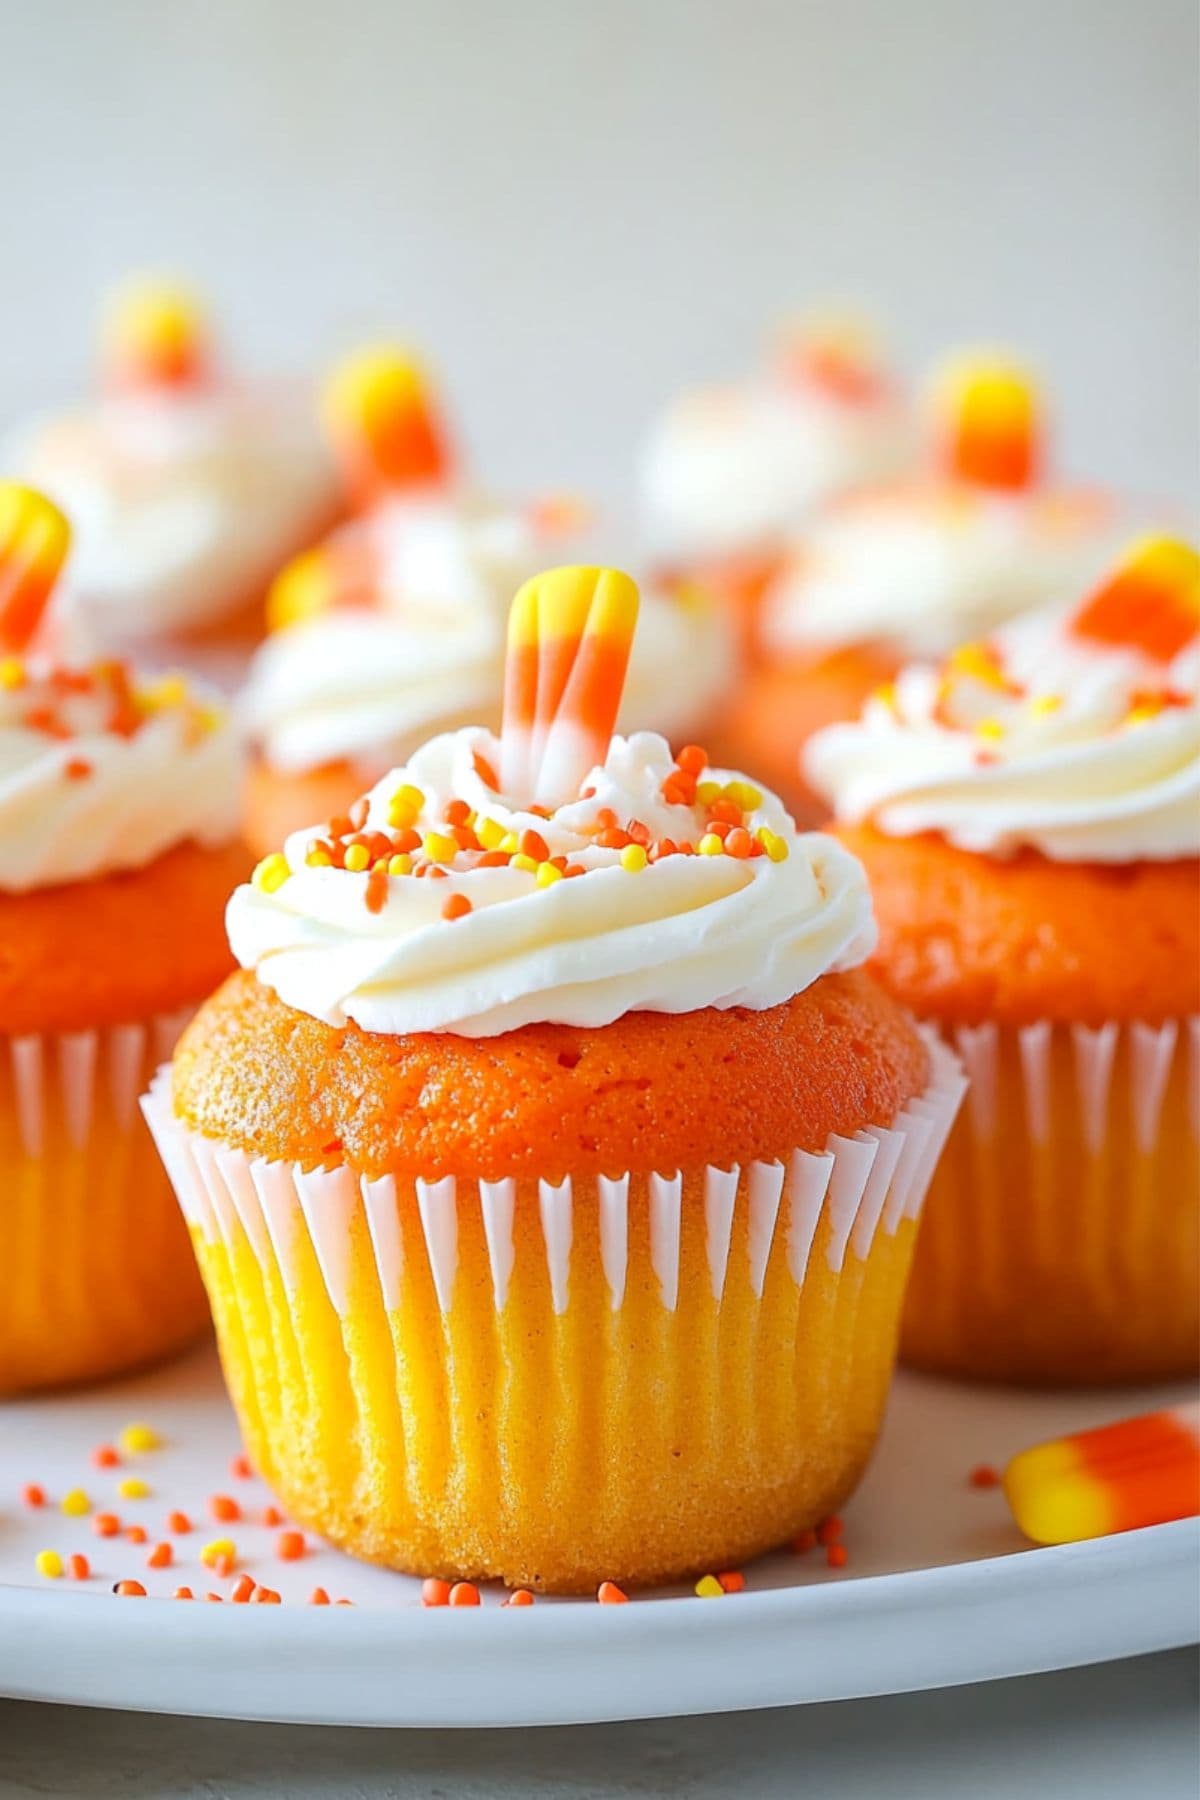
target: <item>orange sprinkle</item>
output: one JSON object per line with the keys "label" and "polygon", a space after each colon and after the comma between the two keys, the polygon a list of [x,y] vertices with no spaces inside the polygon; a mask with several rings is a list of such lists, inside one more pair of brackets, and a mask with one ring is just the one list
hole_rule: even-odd
{"label": "orange sprinkle", "polygon": [[281,1596],[277,1591],[261,1586],[255,1589],[252,1602],[264,1604],[281,1604]]}
{"label": "orange sprinkle", "polygon": [[260,1522],[266,1527],[276,1527],[283,1523],[283,1517],[278,1508],[273,1505],[268,1505],[261,1511]]}
{"label": "orange sprinkle", "polygon": [[445,809],[445,818],[447,823],[460,826],[467,825],[470,819],[471,809],[468,803],[460,798],[449,801]]}
{"label": "orange sprinkle", "polygon": [[72,757],[64,765],[64,774],[68,780],[79,780],[87,778],[91,775],[93,767],[92,763],[83,757]]}
{"label": "orange sprinkle", "polygon": [[698,745],[690,744],[682,748],[675,757],[676,766],[685,773],[698,777],[708,765],[708,752]]}
{"label": "orange sprinkle", "polygon": [[479,868],[504,867],[509,866],[510,854],[501,850],[497,850],[483,853],[475,866]]}
{"label": "orange sprinkle", "polygon": [[[359,798],[348,808],[347,817],[351,829],[357,831],[362,829],[366,823],[370,806],[365,796]],[[348,835],[342,833],[338,835]]]}
{"label": "orange sprinkle", "polygon": [[148,1554],[146,1560],[148,1567],[157,1569],[170,1566],[173,1561],[173,1548],[168,1542],[159,1542]]}
{"label": "orange sprinkle", "polygon": [[126,1528],[124,1535],[129,1542],[136,1545],[144,1544],[147,1540],[147,1533],[144,1527],[136,1524]]}
{"label": "orange sprinkle", "polygon": [[795,1554],[804,1554],[812,1550],[817,1545],[817,1533],[811,1529],[806,1529],[796,1534],[791,1540],[790,1547]]}
{"label": "orange sprinkle", "polygon": [[87,1557],[79,1553],[73,1553],[68,1557],[66,1566],[69,1577],[76,1580],[84,1580],[90,1578],[90,1565]]}
{"label": "orange sprinkle", "polygon": [[729,1594],[741,1592],[745,1589],[745,1576],[739,1571],[728,1571],[717,1574],[717,1579],[725,1593]]}
{"label": "orange sprinkle", "polygon": [[586,873],[584,866],[576,863],[568,863],[563,871],[564,878],[572,878],[580,876]]}
{"label": "orange sprinkle", "polygon": [[120,1465],[120,1455],[113,1445],[103,1444],[94,1448],[91,1454],[90,1459],[93,1466],[99,1468],[110,1468]]}
{"label": "orange sprinkle", "polygon": [[534,1604],[534,1596],[530,1591],[522,1588],[513,1590],[502,1603],[502,1607],[526,1607]]}
{"label": "orange sprinkle", "polygon": [[731,830],[725,838],[725,854],[738,859],[746,859],[752,856],[754,849],[754,840],[744,827],[738,826]]}
{"label": "orange sprinkle", "polygon": [[688,806],[694,803],[695,795],[695,786],[685,777],[679,774],[668,777],[664,782],[662,788],[662,796],[667,803],[673,805]]}
{"label": "orange sprinkle", "polygon": [[169,1532],[179,1535],[190,1533],[194,1528],[188,1515],[180,1511],[172,1511],[167,1515],[166,1527]]}
{"label": "orange sprinkle", "polygon": [[250,1479],[253,1475],[253,1469],[248,1457],[244,1452],[236,1455],[232,1458],[229,1467],[230,1474],[237,1479]]}
{"label": "orange sprinkle", "polygon": [[334,1604],[340,1607],[352,1607],[355,1603],[347,1597],[339,1597]]}
{"label": "orange sprinkle", "polygon": [[298,1560],[306,1554],[306,1542],[302,1532],[294,1530],[282,1532],[276,1542],[276,1554],[281,1560],[288,1561]]}
{"label": "orange sprinkle", "polygon": [[625,848],[631,841],[628,833],[618,827],[609,827],[600,832],[597,837],[596,842],[602,848],[621,849]]}
{"label": "orange sprinkle", "polygon": [[627,829],[628,836],[631,842],[644,848],[651,843],[651,834],[648,827],[641,821],[636,819],[630,819]]}
{"label": "orange sprinkle", "polygon": [[315,1605],[326,1605],[330,1604],[330,1598],[326,1590],[322,1586],[317,1586],[313,1590],[308,1599],[308,1604]]}
{"label": "orange sprinkle", "polygon": [[474,1584],[467,1582],[457,1582],[449,1589],[448,1604],[452,1607],[476,1607],[480,1605],[480,1596],[478,1588]]}
{"label": "orange sprinkle", "polygon": [[481,781],[494,792],[499,791],[499,782],[491,763],[476,750],[473,754],[473,763],[475,771]]}
{"label": "orange sprinkle", "polygon": [[833,1543],[827,1548],[826,1559],[828,1567],[838,1569],[845,1567],[848,1559],[848,1554],[845,1545],[841,1543]]}
{"label": "orange sprinkle", "polygon": [[999,1473],[993,1466],[986,1464],[981,1464],[976,1466],[970,1471],[968,1479],[971,1487],[979,1489],[990,1489],[1000,1485],[1001,1477]]}
{"label": "orange sprinkle", "polygon": [[386,864],[382,861],[375,864],[369,872],[364,898],[367,909],[374,914],[380,913],[387,901],[389,890],[389,877]]}
{"label": "orange sprinkle", "polygon": [[249,1602],[255,1591],[255,1582],[248,1574],[244,1573],[238,1578],[229,1596],[232,1602],[241,1604]]}
{"label": "orange sprinkle", "polygon": [[603,1581],[597,1591],[597,1601],[601,1604],[618,1604],[627,1603],[629,1597],[620,1587],[610,1581]]}
{"label": "orange sprinkle", "polygon": [[205,1594],[205,1600],[209,1602],[222,1603],[224,1598],[222,1595],[211,1591]]}
{"label": "orange sprinkle", "polygon": [[843,1523],[840,1517],[836,1515],[830,1515],[827,1519],[823,1520],[816,1529],[816,1538],[818,1543],[823,1546],[828,1546],[835,1543],[843,1536]]}
{"label": "orange sprinkle", "polygon": [[519,849],[521,853],[532,858],[539,863],[549,859],[549,847],[544,837],[534,829],[527,829],[521,835],[519,841]]}
{"label": "orange sprinkle", "polygon": [[220,1494],[209,1497],[208,1508],[210,1515],[214,1520],[225,1522],[241,1520],[241,1505],[232,1497]]}
{"label": "orange sprinkle", "polygon": [[100,1537],[112,1537],[118,1535],[120,1528],[120,1521],[116,1515],[109,1513],[98,1513],[93,1516],[92,1527],[94,1534]]}
{"label": "orange sprinkle", "polygon": [[122,1580],[117,1583],[112,1591],[120,1596],[144,1597],[148,1591],[138,1580]]}
{"label": "orange sprinkle", "polygon": [[473,909],[471,901],[461,892],[449,895],[442,908],[442,915],[444,919],[451,922],[470,914]]}
{"label": "orange sprinkle", "polygon": [[423,1607],[440,1607],[448,1604],[451,1589],[449,1583],[439,1578],[429,1577],[422,1582],[421,1598]]}
{"label": "orange sprinkle", "polygon": [[175,1589],[172,1597],[177,1600],[192,1600],[195,1598],[194,1593],[190,1586],[180,1586]]}
{"label": "orange sprinkle", "polygon": [[722,821],[732,826],[741,824],[744,816],[742,808],[732,801],[725,799],[718,799],[711,802],[709,809],[710,819]]}
{"label": "orange sprinkle", "polygon": [[39,1483],[27,1483],[22,1490],[22,1501],[28,1507],[36,1509],[46,1506],[47,1498],[44,1488]]}
{"label": "orange sprinkle", "polygon": [[233,1573],[235,1568],[235,1558],[226,1552],[212,1558],[208,1566],[220,1577],[227,1577]]}

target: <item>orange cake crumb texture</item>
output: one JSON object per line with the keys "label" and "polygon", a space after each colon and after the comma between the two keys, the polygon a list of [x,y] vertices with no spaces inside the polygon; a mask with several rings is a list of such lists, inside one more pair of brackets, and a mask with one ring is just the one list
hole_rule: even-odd
{"label": "orange cake crumb texture", "polygon": [[597,1031],[543,1023],[480,1041],[447,1034],[378,1035],[350,1025],[338,1031],[287,1006],[247,972],[230,977],[185,1033],[175,1059],[175,1107],[188,1126],[250,1152],[311,1166],[345,1161],[365,1175],[483,1178],[659,1171],[776,1157],[793,1147],[822,1148],[828,1135],[888,1121],[928,1080],[928,1054],[912,1026],[870,979],[857,972],[826,976],[786,1004],[762,1012],[706,1009],[683,1015],[633,1013]]}
{"label": "orange cake crumb texture", "polygon": [[1196,860],[1112,865],[1058,863],[1029,850],[1004,860],[964,852],[933,835],[893,839],[870,826],[837,825],[836,835],[867,867],[881,938],[871,968],[901,1003],[920,1015],[956,1025],[991,1021],[1016,1026],[1043,1020],[1097,1025],[1108,1020],[1154,1024],[1200,1010],[1200,864]]}
{"label": "orange cake crumb texture", "polygon": [[88,1028],[133,1021],[195,1003],[213,989],[233,964],[224,932],[224,906],[229,893],[249,872],[251,858],[240,843],[211,850],[189,843],[174,848],[142,869],[22,893],[0,893],[0,1031],[14,1035]]}

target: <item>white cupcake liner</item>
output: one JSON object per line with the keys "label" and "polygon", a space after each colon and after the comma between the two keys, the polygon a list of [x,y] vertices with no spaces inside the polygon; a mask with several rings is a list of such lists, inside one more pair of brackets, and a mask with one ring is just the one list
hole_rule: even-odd
{"label": "white cupcake liner", "polygon": [[[1051,1139],[1051,1061],[1056,1036],[1070,1041],[1075,1078],[1074,1091],[1081,1141],[1090,1155],[1100,1155],[1105,1145],[1119,1080],[1126,1080],[1137,1149],[1148,1155],[1155,1147],[1165,1093],[1176,1059],[1185,1060],[1191,1133],[1200,1140],[1200,1016],[1153,1025],[1110,1021],[1098,1026],[1064,1025],[1043,1021],[1015,1029],[1025,1118],[1031,1141],[1042,1145]],[[1000,1125],[1000,1059],[1003,1027],[990,1022],[976,1027],[961,1027],[951,1033],[970,1082],[965,1124],[979,1142],[993,1142]]]}
{"label": "white cupcake liner", "polygon": [[138,1100],[148,1066],[169,1055],[195,1009],[190,1007],[170,1013],[153,1015],[144,1021],[72,1032],[0,1036],[0,1099],[11,1085],[22,1155],[33,1161],[46,1149],[49,1122],[61,1119],[70,1147],[84,1149],[98,1113],[105,1110],[122,1130],[133,1130],[138,1121]]}
{"label": "white cupcake liner", "polygon": [[[725,1287],[736,1207],[745,1206],[751,1288],[761,1298],[771,1248],[782,1233],[790,1278],[802,1287],[821,1219],[829,1224],[825,1255],[833,1272],[841,1271],[847,1255],[865,1262],[878,1232],[893,1236],[904,1219],[916,1219],[966,1087],[959,1060],[928,1028],[922,1032],[931,1056],[931,1082],[884,1127],[871,1126],[848,1136],[830,1135],[822,1152],[794,1151],[788,1159],[704,1170],[705,1259],[714,1299],[720,1304]],[[183,1126],[172,1110],[169,1067],[160,1068],[141,1104],[185,1217],[206,1241],[232,1245],[243,1234],[264,1271],[277,1264],[289,1295],[297,1288],[298,1250],[305,1237],[312,1245],[330,1302],[341,1317],[349,1311],[352,1228],[360,1212],[368,1228],[383,1302],[389,1312],[398,1306],[404,1258],[397,1177],[361,1178],[343,1164],[329,1171],[250,1155]],[[445,1179],[411,1182],[436,1297],[443,1315],[451,1309],[457,1268],[459,1223],[464,1209],[479,1207],[486,1240],[495,1308],[503,1312],[516,1259],[513,1224],[517,1182]],[[630,1183],[646,1181],[651,1259],[665,1309],[674,1312],[679,1298],[682,1173],[644,1176],[629,1173],[587,1181],[598,1206],[600,1256],[614,1312],[624,1304],[627,1271]],[[576,1183],[569,1177],[558,1183],[541,1178],[537,1184],[541,1230],[553,1309],[560,1316],[569,1306]]]}

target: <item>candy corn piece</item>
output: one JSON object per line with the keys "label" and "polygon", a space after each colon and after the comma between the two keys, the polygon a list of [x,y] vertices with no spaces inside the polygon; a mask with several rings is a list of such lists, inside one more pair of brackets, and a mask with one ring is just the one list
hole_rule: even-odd
{"label": "candy corn piece", "polygon": [[784,372],[799,383],[819,389],[832,398],[851,404],[869,401],[878,397],[886,385],[879,335],[866,320],[846,312],[802,320],[783,331],[781,353]]}
{"label": "candy corn piece", "polygon": [[70,529],[64,516],[49,499],[32,489],[16,483],[0,481],[0,651],[21,652],[33,639],[66,557],[70,543]]}
{"label": "candy corn piece", "polygon": [[1196,636],[1200,626],[1200,552],[1185,542],[1165,537],[1150,537],[1133,546],[1112,573],[1076,613],[1071,627],[1076,635],[1113,646],[1135,650],[1159,662],[1168,663]]}
{"label": "candy corn piece", "polygon": [[1030,376],[1015,364],[998,357],[959,357],[948,364],[933,384],[933,410],[944,461],[950,473],[964,481],[999,491],[1018,491],[1033,486],[1039,473],[1044,425],[1039,413],[1037,390]]}
{"label": "candy corn piece", "polygon": [[1016,1520],[1025,1535],[1040,1544],[1066,1543],[1200,1514],[1200,1405],[1156,1412],[1045,1443],[1014,1456],[1004,1475],[1004,1492]]}
{"label": "candy corn piece", "polygon": [[587,772],[605,758],[615,724],[638,612],[638,588],[628,576],[611,569],[564,566],[533,578],[520,589],[510,610],[501,749],[501,780],[507,794],[554,807],[574,797]]}
{"label": "candy corn piece", "polygon": [[162,280],[137,279],[120,288],[107,306],[103,323],[103,360],[106,377],[113,386],[137,388],[176,388],[201,385],[211,373],[211,343],[204,310],[197,298],[182,285]]}
{"label": "candy corn piece", "polygon": [[447,438],[427,380],[418,363],[403,349],[379,348],[359,351],[337,367],[327,385],[324,402],[329,428],[343,462],[351,492],[363,503],[371,503],[387,493],[443,483],[450,473],[451,459]]}

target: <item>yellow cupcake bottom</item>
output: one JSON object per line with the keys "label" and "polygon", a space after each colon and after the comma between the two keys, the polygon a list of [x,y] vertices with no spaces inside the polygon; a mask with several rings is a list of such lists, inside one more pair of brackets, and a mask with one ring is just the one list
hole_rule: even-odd
{"label": "yellow cupcake bottom", "polygon": [[1094,1384],[1162,1379],[1192,1373],[1200,1361],[1200,1130],[1197,1103],[1200,1051],[1195,1022],[1179,1021],[1163,1026],[981,1028],[957,1034],[973,1085],[931,1184],[904,1313],[900,1355],[910,1364],[950,1374],[1037,1384]]}
{"label": "yellow cupcake bottom", "polygon": [[4,1292],[0,1307],[0,1394],[13,1394],[106,1377],[167,1356],[205,1332],[207,1308],[183,1221],[137,1104],[138,1092],[181,1021],[163,1019],[101,1031],[0,1039],[0,1240],[4,1255]]}

